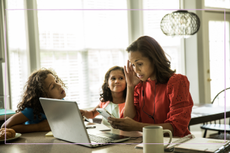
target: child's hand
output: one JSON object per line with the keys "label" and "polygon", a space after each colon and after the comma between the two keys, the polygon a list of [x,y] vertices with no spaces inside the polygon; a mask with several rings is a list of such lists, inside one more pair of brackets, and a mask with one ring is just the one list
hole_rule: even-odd
{"label": "child's hand", "polygon": [[127,60],[127,69],[125,65],[124,67],[124,70],[127,83],[127,86],[132,87],[136,86],[140,81],[140,80],[136,75],[135,71],[133,70],[132,63],[129,62],[129,60]]}
{"label": "child's hand", "polygon": [[13,129],[5,128],[1,128],[0,131],[0,140],[4,140],[5,138],[6,135],[6,139],[13,138],[14,138],[16,133]]}
{"label": "child's hand", "polygon": [[38,123],[38,131],[50,131],[51,130],[49,124],[47,120],[46,119],[44,120],[43,121]]}
{"label": "child's hand", "polygon": [[88,111],[82,110],[80,109],[81,114],[82,116],[86,116],[86,112]]}

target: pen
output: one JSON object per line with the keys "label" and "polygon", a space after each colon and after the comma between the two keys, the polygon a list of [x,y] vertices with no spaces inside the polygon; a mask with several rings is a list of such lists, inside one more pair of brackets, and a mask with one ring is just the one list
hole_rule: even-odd
{"label": "pen", "polygon": [[96,128],[96,126],[87,126],[86,129],[89,129]]}

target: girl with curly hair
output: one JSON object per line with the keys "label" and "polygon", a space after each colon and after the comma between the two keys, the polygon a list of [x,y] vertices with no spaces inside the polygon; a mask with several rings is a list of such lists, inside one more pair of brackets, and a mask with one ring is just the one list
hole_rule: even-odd
{"label": "girl with curly hair", "polygon": [[[114,116],[114,117],[119,118],[121,115],[124,109],[126,96],[126,83],[124,71],[124,68],[118,66],[114,66],[107,71],[104,78],[104,82],[102,86],[102,92],[100,95],[100,103],[93,109],[89,111],[85,110],[80,110],[82,115],[83,116],[84,116],[91,119],[98,115],[99,114],[96,110],[96,108],[104,108]],[[102,122],[102,124],[106,125],[110,125],[103,117]]]}
{"label": "girl with curly hair", "polygon": [[5,122],[2,126],[2,128],[11,128],[18,132],[22,133],[31,132],[46,131],[50,131],[50,128],[43,110],[39,100],[39,97],[53,98],[58,99],[63,99],[66,95],[64,88],[65,88],[65,84],[62,81],[56,74],[54,71],[48,69],[42,68],[41,69],[34,71],[29,77],[29,78],[24,87],[24,92],[22,97],[22,101],[17,105],[18,109],[16,110],[16,114],[15,114],[6,121]]}

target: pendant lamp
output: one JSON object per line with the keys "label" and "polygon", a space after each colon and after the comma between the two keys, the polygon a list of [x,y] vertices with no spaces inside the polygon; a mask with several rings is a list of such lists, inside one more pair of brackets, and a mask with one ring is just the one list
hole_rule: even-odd
{"label": "pendant lamp", "polygon": [[198,16],[195,13],[189,12],[185,10],[179,10],[165,15],[162,19],[160,25],[162,31],[165,35],[170,36],[181,36],[186,38],[197,33],[200,27],[200,20]]}

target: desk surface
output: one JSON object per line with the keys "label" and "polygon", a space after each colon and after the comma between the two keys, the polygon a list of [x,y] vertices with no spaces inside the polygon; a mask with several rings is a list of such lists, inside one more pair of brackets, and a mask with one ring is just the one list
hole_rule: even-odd
{"label": "desk surface", "polygon": [[[51,137],[45,137],[46,132],[37,132],[35,133],[28,133],[24,134],[19,138],[5,144],[4,143],[0,144],[0,153],[10,153],[14,152],[21,153],[27,152],[40,153],[57,153],[61,152],[70,153],[74,152],[79,153],[83,152],[86,153],[118,153],[116,152],[123,153],[130,153],[128,152],[137,153],[141,153],[144,151],[141,149],[135,149],[136,144],[140,143],[142,140],[141,136],[123,143],[110,145],[94,148],[89,148],[84,146],[68,143],[64,141],[56,139],[57,138]],[[205,104],[207,105],[198,106],[194,106],[192,113],[192,118],[190,124],[191,125],[197,124],[213,120],[219,119],[223,119],[224,117],[224,111],[225,111],[224,107],[220,107],[214,106],[210,104]],[[230,108],[226,108],[226,117],[230,117]]]}
{"label": "desk surface", "polygon": [[[143,138],[139,137],[119,144],[115,144],[94,148],[90,148],[83,146],[75,144],[73,144],[57,139],[53,137],[45,137],[46,132],[38,132],[34,133],[28,133],[24,134],[19,138],[5,144],[3,143],[0,144],[0,153],[26,153],[24,152],[31,153],[83,153],[143,153],[143,149],[135,149],[135,146],[141,142]],[[225,152],[225,153],[229,152],[229,150]]]}
{"label": "desk surface", "polygon": [[106,152],[113,153],[127,153],[131,152],[136,153],[141,153],[144,151],[141,149],[136,149],[134,148],[136,144],[140,143],[143,139],[141,137],[130,140],[120,144],[115,144],[94,148],[90,148],[83,146],[75,144],[73,144],[57,139],[53,137],[45,137],[46,132],[37,132],[35,133],[28,133],[24,134],[19,138],[11,142],[7,142],[7,144],[0,144],[0,152],[3,153],[15,153],[13,152],[22,153],[26,152],[31,153],[29,152],[38,153],[74,153],[72,152],[81,153],[108,153]]}

